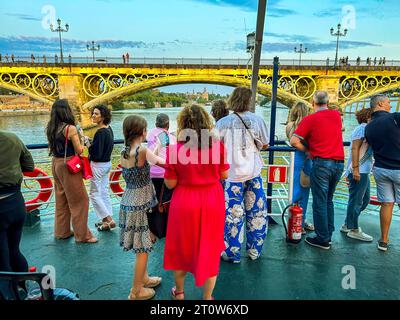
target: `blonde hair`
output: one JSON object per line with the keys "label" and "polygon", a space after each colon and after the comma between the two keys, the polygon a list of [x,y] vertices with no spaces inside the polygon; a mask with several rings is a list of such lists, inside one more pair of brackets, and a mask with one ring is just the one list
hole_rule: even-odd
{"label": "blonde hair", "polygon": [[[178,114],[177,119],[177,133],[178,141],[187,143],[191,146],[197,146],[200,148],[203,146],[211,146],[211,140],[210,138],[207,144],[207,141],[201,141],[202,138],[201,131],[205,129],[211,131],[213,127],[213,123],[211,118],[204,108],[198,105],[194,104],[194,105],[184,107],[182,111]],[[197,135],[197,141],[194,141],[188,137],[184,134],[181,135],[182,131],[186,129],[190,129],[195,131]]]}
{"label": "blonde hair", "polygon": [[246,87],[238,87],[236,88],[235,88],[228,100],[228,105],[230,110],[232,110],[236,112],[240,112],[249,111],[250,109],[250,105],[252,93],[251,89],[250,89]]}
{"label": "blonde hair", "polygon": [[310,114],[310,110],[308,106],[305,103],[301,102],[297,102],[291,109],[289,114],[289,118],[290,122],[293,122],[293,128],[297,128],[297,127],[304,117],[308,116]]}

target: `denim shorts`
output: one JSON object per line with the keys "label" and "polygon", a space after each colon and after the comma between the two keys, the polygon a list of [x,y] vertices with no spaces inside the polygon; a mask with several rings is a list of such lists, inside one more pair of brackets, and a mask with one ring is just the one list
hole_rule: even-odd
{"label": "denim shorts", "polygon": [[377,188],[377,197],[378,201],[383,202],[392,203],[396,202],[396,203],[400,204],[400,170],[394,170],[375,167],[373,169],[373,174],[376,182]]}

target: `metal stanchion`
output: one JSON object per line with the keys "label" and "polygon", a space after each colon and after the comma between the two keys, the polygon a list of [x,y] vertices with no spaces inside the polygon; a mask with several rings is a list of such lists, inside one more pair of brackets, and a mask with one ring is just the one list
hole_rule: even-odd
{"label": "metal stanchion", "polygon": [[[275,144],[275,133],[276,119],[277,99],[278,87],[279,65],[279,58],[274,56],[273,64],[273,68],[272,91],[271,111],[270,126],[270,145],[272,148]],[[267,186],[267,208],[268,214],[272,214],[272,201],[270,198],[272,195],[272,185],[270,182]],[[269,155],[269,165],[274,164],[274,152],[270,150]],[[276,222],[269,216],[269,223],[276,224]]]}

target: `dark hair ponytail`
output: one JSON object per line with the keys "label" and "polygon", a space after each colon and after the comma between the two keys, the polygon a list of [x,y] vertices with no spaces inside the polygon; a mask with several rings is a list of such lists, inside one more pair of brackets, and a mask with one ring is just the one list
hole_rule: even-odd
{"label": "dark hair ponytail", "polygon": [[147,123],[146,121],[143,117],[136,115],[130,115],[124,119],[123,126],[123,131],[125,144],[125,148],[122,152],[124,159],[128,159],[129,157],[130,152],[131,148],[131,145],[134,139],[143,135],[144,129],[145,131],[147,127]]}
{"label": "dark hair ponytail", "polygon": [[69,105],[68,100],[64,99],[60,99],[55,101],[53,105],[51,110],[50,119],[47,125],[46,132],[47,137],[49,146],[49,156],[54,155],[55,151],[55,145],[56,137],[59,132],[61,126],[66,124],[67,125],[71,125],[75,126],[76,124],[75,117],[71,108]]}

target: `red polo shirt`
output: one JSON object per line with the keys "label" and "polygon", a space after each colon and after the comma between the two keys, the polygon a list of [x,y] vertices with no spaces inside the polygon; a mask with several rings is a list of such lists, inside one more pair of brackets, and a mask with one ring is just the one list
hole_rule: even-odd
{"label": "red polo shirt", "polygon": [[294,134],[305,142],[307,145],[312,158],[318,157],[336,160],[344,160],[344,150],[342,132],[342,123],[340,113],[336,110],[321,110],[304,118],[300,123]]}

